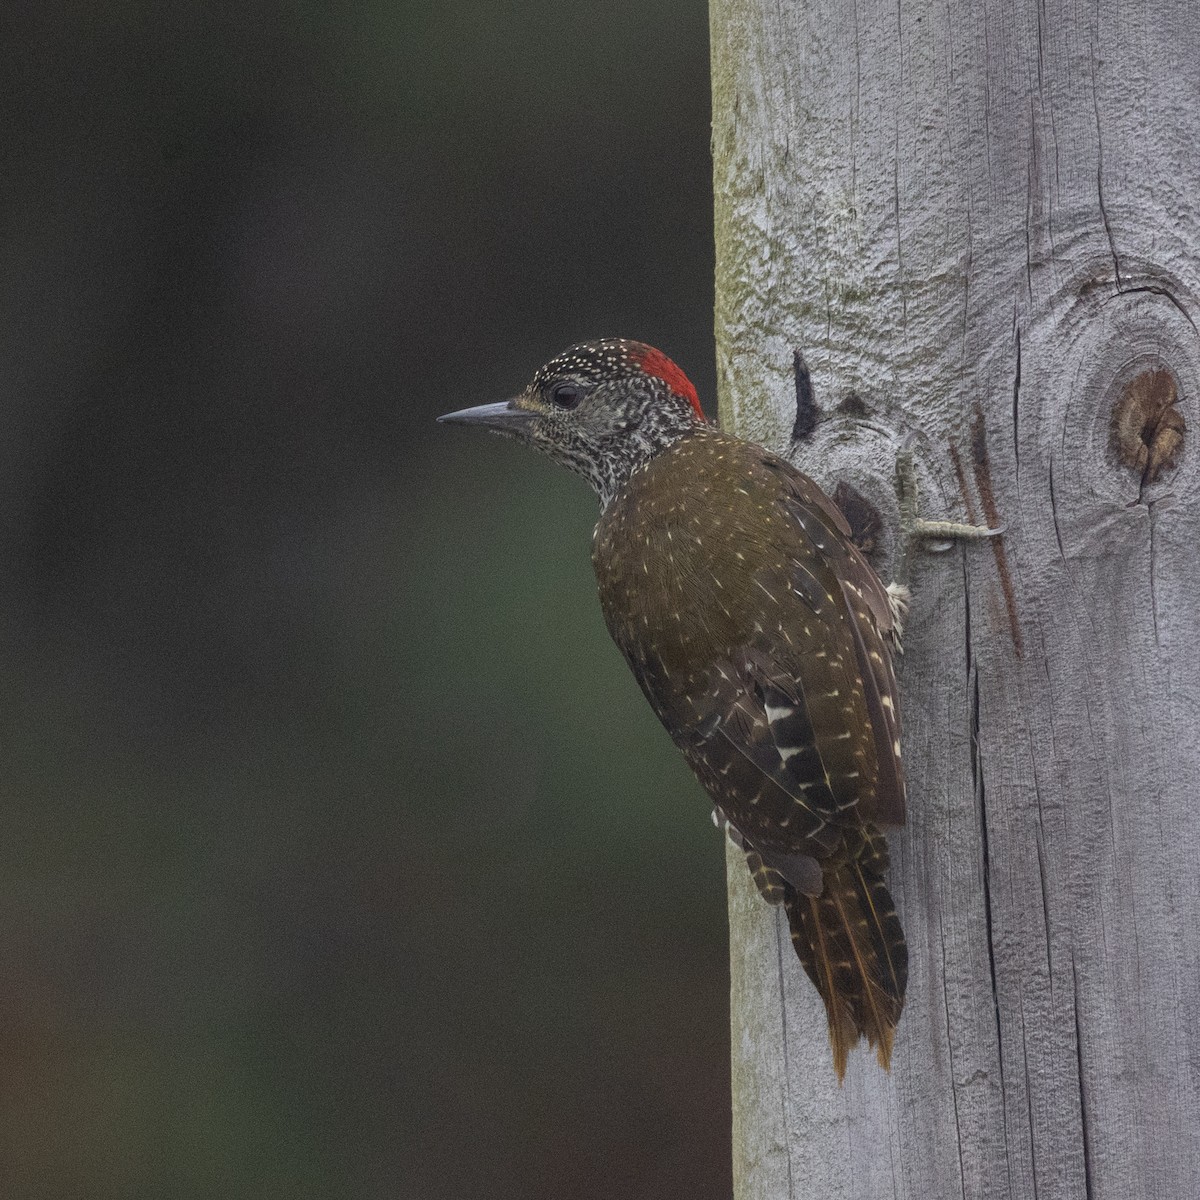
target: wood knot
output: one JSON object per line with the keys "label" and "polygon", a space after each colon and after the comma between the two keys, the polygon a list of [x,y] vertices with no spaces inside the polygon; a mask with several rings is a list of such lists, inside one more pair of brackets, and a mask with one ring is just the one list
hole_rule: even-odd
{"label": "wood knot", "polygon": [[1177,406],[1178,388],[1174,375],[1169,369],[1161,367],[1143,371],[1126,384],[1113,407],[1110,445],[1120,464],[1140,473],[1143,486],[1154,483],[1162,471],[1177,467],[1182,452],[1186,426],[1183,414]]}

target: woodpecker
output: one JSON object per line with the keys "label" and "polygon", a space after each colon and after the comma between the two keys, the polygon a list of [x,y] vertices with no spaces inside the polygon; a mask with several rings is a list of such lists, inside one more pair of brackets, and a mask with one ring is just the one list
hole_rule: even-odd
{"label": "woodpecker", "polygon": [[742,850],[762,897],[785,909],[796,954],[824,1002],[835,1069],[843,1079],[849,1050],[864,1037],[887,1070],[905,994],[908,948],[885,880],[889,851],[881,828],[905,821],[905,789],[893,654],[899,649],[905,592],[885,586],[854,543],[842,513],[814,482],[783,458],[707,423],[692,383],[664,353],[635,340],[607,339],[573,346],[543,366],[517,398],[444,415],[440,421],[483,427],[528,444],[587,479],[599,497],[601,513],[593,535],[592,556],[605,623],[651,706],[714,803],[713,818]]}

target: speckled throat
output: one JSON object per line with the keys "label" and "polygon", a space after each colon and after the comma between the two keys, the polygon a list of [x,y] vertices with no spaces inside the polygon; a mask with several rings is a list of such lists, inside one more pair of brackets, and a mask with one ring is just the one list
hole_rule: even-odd
{"label": "speckled throat", "polygon": [[698,422],[688,406],[672,397],[670,402],[640,408],[637,422],[608,438],[598,447],[599,453],[574,455],[570,461],[564,457],[560,461],[586,478],[598,495],[602,511],[606,509],[635,473],[657,456],[685,437],[700,435],[713,428]]}

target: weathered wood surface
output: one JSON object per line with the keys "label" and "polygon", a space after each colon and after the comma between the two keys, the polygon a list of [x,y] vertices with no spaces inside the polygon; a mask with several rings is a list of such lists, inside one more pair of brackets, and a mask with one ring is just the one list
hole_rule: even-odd
{"label": "weathered wood surface", "polygon": [[[1001,551],[982,545],[917,559],[903,684],[910,823],[893,835],[893,885],[911,947],[911,983],[890,1078],[860,1049],[838,1089],[818,999],[790,950],[779,915],[759,902],[737,853],[730,854],[736,1186],[739,1200],[985,1197],[1200,1198],[1200,501],[1197,494],[1200,375],[1200,7],[1184,0],[1097,4],[847,0],[712,0],[718,355],[725,423],[773,446],[788,446],[796,408],[792,352],[803,350],[823,418],[794,458],[828,486],[847,478],[895,521],[889,479],[897,439],[915,433],[927,516],[995,516],[1009,529]],[[1165,365],[1179,382],[1177,412],[1188,424],[1179,461],[1151,484],[1117,458],[1110,429],[1114,404],[1132,377]]]}

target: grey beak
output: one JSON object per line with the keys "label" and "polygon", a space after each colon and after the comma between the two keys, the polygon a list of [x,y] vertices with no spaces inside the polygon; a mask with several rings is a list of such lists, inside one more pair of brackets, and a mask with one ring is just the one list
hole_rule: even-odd
{"label": "grey beak", "polygon": [[486,428],[517,437],[523,437],[537,414],[527,410],[514,407],[512,400],[468,408],[437,417],[438,423],[470,425]]}

